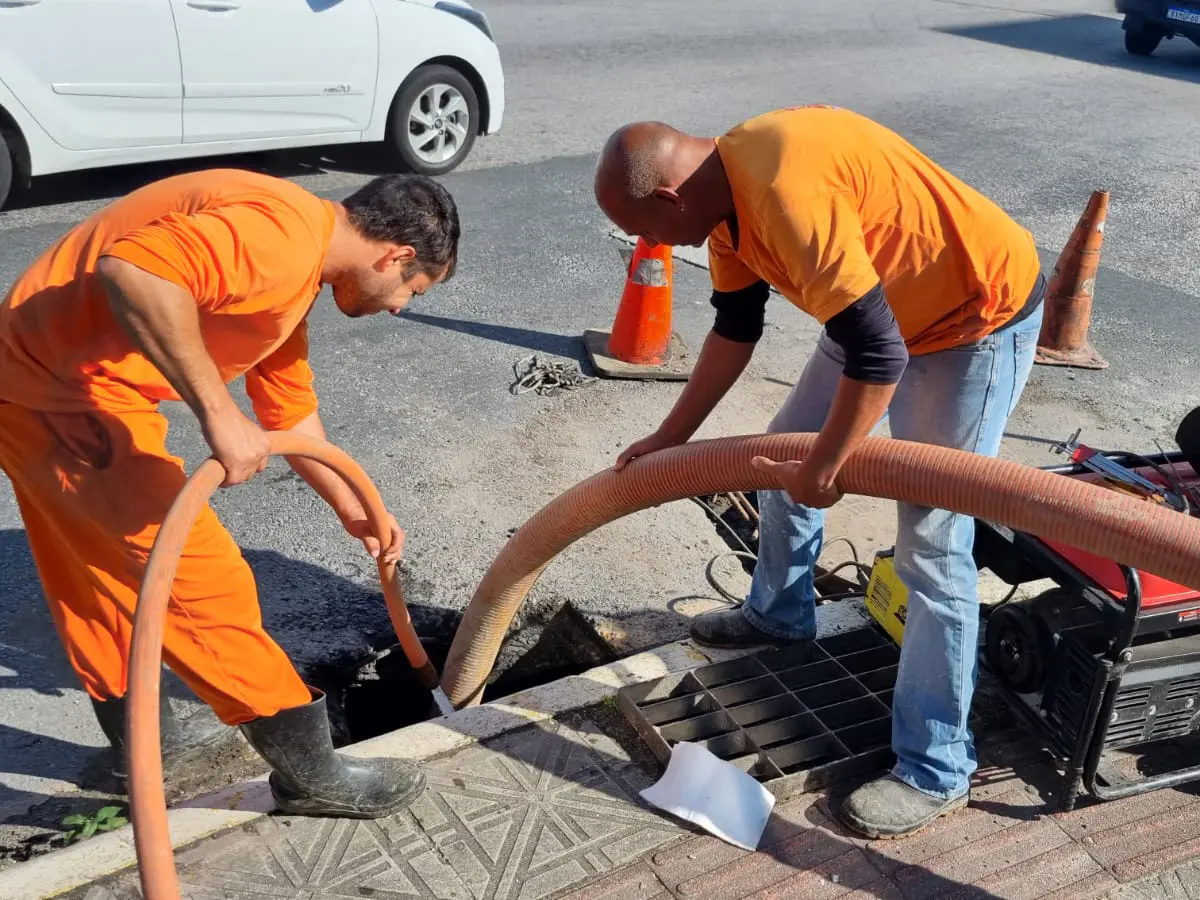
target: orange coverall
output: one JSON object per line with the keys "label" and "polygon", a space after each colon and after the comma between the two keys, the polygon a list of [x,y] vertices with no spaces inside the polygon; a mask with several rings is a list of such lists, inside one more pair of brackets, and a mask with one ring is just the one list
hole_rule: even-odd
{"label": "orange coverall", "polygon": [[[215,170],[168,178],[128,195],[83,221],[38,258],[0,303],[0,466],[12,482],[44,591],[66,654],[89,695],[101,701],[125,695],[132,617],[145,565],[158,528],[187,477],[181,461],[166,450],[167,421],[157,410],[159,401],[180,399],[165,379],[136,347],[116,319],[93,273],[100,255],[115,256],[185,288],[196,299],[204,342],[227,384],[242,375],[257,419],[267,429],[288,429],[317,411],[307,352],[306,316],[321,287],[320,275],[335,221],[334,207],[290,182],[237,170]],[[235,725],[309,702],[312,697],[281,648],[264,632],[254,579],[236,544],[208,507],[191,534],[177,574],[163,638],[165,663],[227,724]]]}

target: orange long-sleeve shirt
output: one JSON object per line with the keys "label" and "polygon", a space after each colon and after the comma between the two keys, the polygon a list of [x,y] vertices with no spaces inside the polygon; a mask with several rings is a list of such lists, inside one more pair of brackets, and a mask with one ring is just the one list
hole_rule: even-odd
{"label": "orange long-sleeve shirt", "polygon": [[197,301],[203,341],[227,384],[243,375],[257,418],[267,428],[289,428],[318,408],[308,356],[306,316],[321,287],[320,275],[335,222],[334,205],[285,180],[240,170],[211,170],[171,177],[146,186],[91,215],[44,252],[18,280],[0,306],[0,400],[46,412],[75,412],[97,407],[114,412],[148,408],[179,397],[155,366],[139,351],[117,321],[93,272],[102,254],[121,258],[188,291]]}

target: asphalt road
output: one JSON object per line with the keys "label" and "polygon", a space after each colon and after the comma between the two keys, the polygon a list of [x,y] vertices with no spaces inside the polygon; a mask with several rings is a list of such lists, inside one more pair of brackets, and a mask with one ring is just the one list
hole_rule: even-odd
{"label": "asphalt road", "polygon": [[[609,463],[620,447],[654,428],[679,388],[668,385],[599,383],[562,398],[510,395],[511,365],[529,353],[580,359],[582,329],[610,324],[623,277],[616,249],[589,193],[593,157],[604,136],[627,119],[653,117],[702,133],[715,133],[760,110],[824,101],[853,108],[899,130],[941,163],[994,197],[1033,232],[1050,265],[1094,188],[1112,191],[1092,336],[1113,367],[1102,373],[1037,370],[1015,419],[1006,454],[1048,462],[1044,440],[1066,437],[1076,426],[1100,446],[1152,447],[1200,397],[1194,385],[1200,317],[1194,276],[1200,241],[1194,159],[1200,136],[1200,49],[1175,40],[1144,61],[1124,53],[1119,23],[1101,0],[1052,0],[1029,4],[954,0],[604,0],[479,0],[494,24],[507,67],[509,109],[502,134],[480,142],[468,164],[445,180],[462,207],[465,227],[462,269],[455,282],[425,298],[405,320],[348,322],[323,300],[313,320],[314,362],[331,437],[364,464],[408,532],[409,598],[433,608],[461,609],[509,532],[556,494]],[[311,494],[280,463],[255,483],[218,496],[217,508],[259,575],[266,625],[303,668],[348,658],[388,633],[386,616],[370,585],[372,566]],[[101,738],[53,635],[7,484],[0,500],[0,819],[67,789]],[[535,611],[569,599],[594,614],[667,635],[681,628],[679,600],[712,595],[701,570],[720,545],[693,505],[676,504],[631,517],[589,537],[552,567],[532,597]],[[26,208],[0,214],[0,283],[8,284],[47,243],[110,197],[178,167],[142,167],[45,180]],[[816,331],[781,304],[754,364],[705,434],[761,431],[802,365]],[[342,196],[371,173],[361,154],[336,151],[331,161],[311,152],[234,160],[293,178],[326,196]],[[703,271],[681,265],[676,280],[677,330],[696,348],[710,322]],[[204,450],[191,419],[172,408],[172,446],[194,465]]]}

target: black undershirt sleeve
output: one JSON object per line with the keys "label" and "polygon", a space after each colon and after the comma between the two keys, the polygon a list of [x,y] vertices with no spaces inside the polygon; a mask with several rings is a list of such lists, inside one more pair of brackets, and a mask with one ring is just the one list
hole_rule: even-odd
{"label": "black undershirt sleeve", "polygon": [[761,280],[746,288],[730,292],[712,291],[711,304],[717,311],[713,327],[715,333],[729,340],[741,343],[756,343],[762,336],[765,319],[765,306],[769,296],[769,286],[765,280]]}
{"label": "black undershirt sleeve", "polygon": [[897,323],[886,301],[882,285],[878,285],[847,308],[827,321],[825,328],[830,338],[841,347],[845,355],[843,373],[847,378],[868,384],[889,385],[898,383],[907,365],[909,354]]}

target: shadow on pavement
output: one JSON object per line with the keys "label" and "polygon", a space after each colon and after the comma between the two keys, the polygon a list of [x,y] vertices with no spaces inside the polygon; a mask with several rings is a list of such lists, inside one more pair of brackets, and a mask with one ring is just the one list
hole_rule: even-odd
{"label": "shadow on pavement", "polygon": [[1123,34],[1119,20],[1095,15],[1079,14],[982,25],[936,28],[943,33],[1004,46],[1058,56],[1083,62],[1113,67],[1161,77],[1200,83],[1200,49],[1182,36],[1162,43],[1152,58],[1133,57],[1124,48]]}
{"label": "shadow on pavement", "polygon": [[560,335],[528,329],[438,316],[415,312],[402,312],[398,318],[409,320],[422,324],[526,349],[536,353],[543,353],[572,359],[580,363],[587,358],[582,339],[577,336]]}
{"label": "shadow on pavement", "polygon": [[373,145],[350,144],[332,146],[213,156],[91,169],[36,177],[28,190],[19,193],[6,205],[6,209],[29,209],[66,203],[116,199],[155,181],[181,174],[213,168],[241,168],[283,178],[336,172],[372,176],[390,171],[384,153]]}

